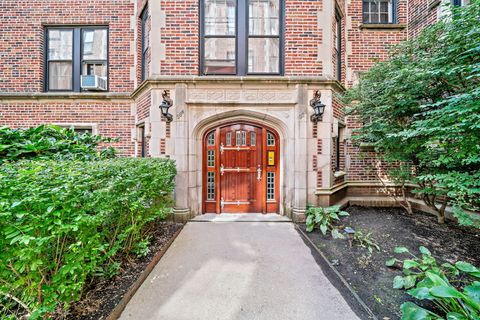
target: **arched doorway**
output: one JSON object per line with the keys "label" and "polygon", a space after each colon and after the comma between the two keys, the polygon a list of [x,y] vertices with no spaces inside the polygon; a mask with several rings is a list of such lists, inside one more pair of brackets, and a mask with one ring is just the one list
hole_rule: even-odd
{"label": "arched doorway", "polygon": [[207,131],[203,138],[202,184],[203,202],[203,213],[279,213],[280,203],[280,177],[279,173],[280,165],[280,141],[278,133],[271,128],[251,122],[237,122],[223,124]]}

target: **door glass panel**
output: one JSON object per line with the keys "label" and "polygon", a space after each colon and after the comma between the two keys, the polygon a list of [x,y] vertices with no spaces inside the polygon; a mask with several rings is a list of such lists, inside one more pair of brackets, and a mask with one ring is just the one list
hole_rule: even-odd
{"label": "door glass panel", "polygon": [[250,135],[250,146],[256,146],[256,134],[255,132],[251,132]]}
{"label": "door glass panel", "polygon": [[249,0],[249,35],[279,35],[279,20],[280,22],[279,13],[280,13],[279,0]]}
{"label": "door glass panel", "polygon": [[207,175],[207,200],[215,200],[215,173],[213,172],[208,172]]}
{"label": "door glass panel", "polygon": [[48,85],[50,90],[72,90],[72,62],[49,62],[49,71],[48,75],[49,77],[49,81]]}
{"label": "door glass panel", "polygon": [[215,165],[215,151],[213,150],[208,150],[207,155],[207,166],[210,167],[214,167]]}
{"label": "door glass panel", "polygon": [[71,30],[62,30],[48,29],[48,60],[68,60],[72,59],[72,55],[73,31]]}
{"label": "door glass panel", "polygon": [[267,172],[267,200],[275,200],[275,173],[273,172]]}
{"label": "door glass panel", "polygon": [[235,27],[236,5],[236,0],[205,0],[205,35],[235,35]]}
{"label": "door glass panel", "polygon": [[232,133],[230,132],[229,131],[226,135],[226,144],[227,146],[231,146],[232,144]]}
{"label": "door glass panel", "polygon": [[236,134],[236,146],[245,146],[246,144],[246,132],[244,131],[237,131]]}
{"label": "door glass panel", "polygon": [[249,50],[248,53],[248,73],[279,73],[279,38],[250,38],[248,41]]}
{"label": "door glass panel", "polygon": [[214,146],[215,144],[215,137],[214,133],[210,133],[207,138],[207,144],[210,146]]}
{"label": "door glass panel", "polygon": [[236,74],[236,63],[235,59],[236,55],[235,46],[235,38],[206,38],[205,41],[205,53],[204,72],[208,74]]}
{"label": "door glass panel", "polygon": [[267,146],[275,146],[275,138],[273,134],[269,132],[267,134]]}

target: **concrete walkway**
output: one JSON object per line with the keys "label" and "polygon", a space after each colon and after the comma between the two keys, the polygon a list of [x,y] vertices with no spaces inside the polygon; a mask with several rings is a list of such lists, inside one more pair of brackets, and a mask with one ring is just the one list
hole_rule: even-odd
{"label": "concrete walkway", "polygon": [[126,307],[120,319],[141,319],[184,320],[205,319],[210,320],[251,319],[354,320],[358,318],[338,291],[328,280],[292,224],[288,222],[223,222],[219,223],[205,222],[189,222]]}

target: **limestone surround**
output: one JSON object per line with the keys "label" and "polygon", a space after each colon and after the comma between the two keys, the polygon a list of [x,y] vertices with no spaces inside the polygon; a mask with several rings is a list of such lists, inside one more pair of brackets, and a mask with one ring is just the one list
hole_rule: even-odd
{"label": "limestone surround", "polygon": [[[165,81],[152,82],[143,89],[151,92],[152,102],[148,121],[150,125],[150,156],[155,157],[168,157],[176,161],[177,171],[175,198],[175,216],[177,220],[185,220],[202,213],[202,139],[206,131],[225,123],[235,121],[245,121],[268,126],[276,130],[280,136],[280,213],[299,221],[303,217],[307,204],[315,204],[317,200],[315,193],[318,187],[330,187],[331,157],[331,148],[324,148],[321,156],[317,155],[317,137],[313,137],[313,124],[310,120],[310,115],[314,112],[308,104],[315,90],[321,90],[322,102],[327,105],[322,122],[318,124],[318,137],[324,139],[324,146],[331,140],[333,122],[332,99],[336,87],[329,81],[317,81],[313,83],[298,81],[249,81],[244,79],[225,81],[212,80],[167,82]],[[163,90],[169,90],[174,103],[170,111],[173,116],[170,137],[167,137],[166,122],[162,121],[159,107]],[[316,169],[322,171],[324,179],[318,186]],[[164,156],[160,153],[161,140],[166,141]],[[313,154],[318,157],[317,169],[313,167]],[[145,93],[138,93],[139,97]]]}

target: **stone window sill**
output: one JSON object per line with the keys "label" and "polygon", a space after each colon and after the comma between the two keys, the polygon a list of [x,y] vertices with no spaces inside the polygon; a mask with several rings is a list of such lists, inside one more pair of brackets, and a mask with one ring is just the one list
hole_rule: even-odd
{"label": "stone window sill", "polygon": [[375,151],[375,147],[373,143],[362,142],[361,144],[360,142],[360,150],[363,151]]}
{"label": "stone window sill", "polygon": [[441,3],[441,0],[436,0],[432,1],[429,5],[429,9],[432,10],[436,9]]}
{"label": "stone window sill", "polygon": [[345,176],[346,174],[346,172],[342,171],[337,171],[334,173],[334,177],[337,178],[339,178]]}
{"label": "stone window sill", "polygon": [[361,26],[360,24],[360,29],[364,29],[381,30],[401,30],[405,28],[407,26],[404,24],[362,24]]}

